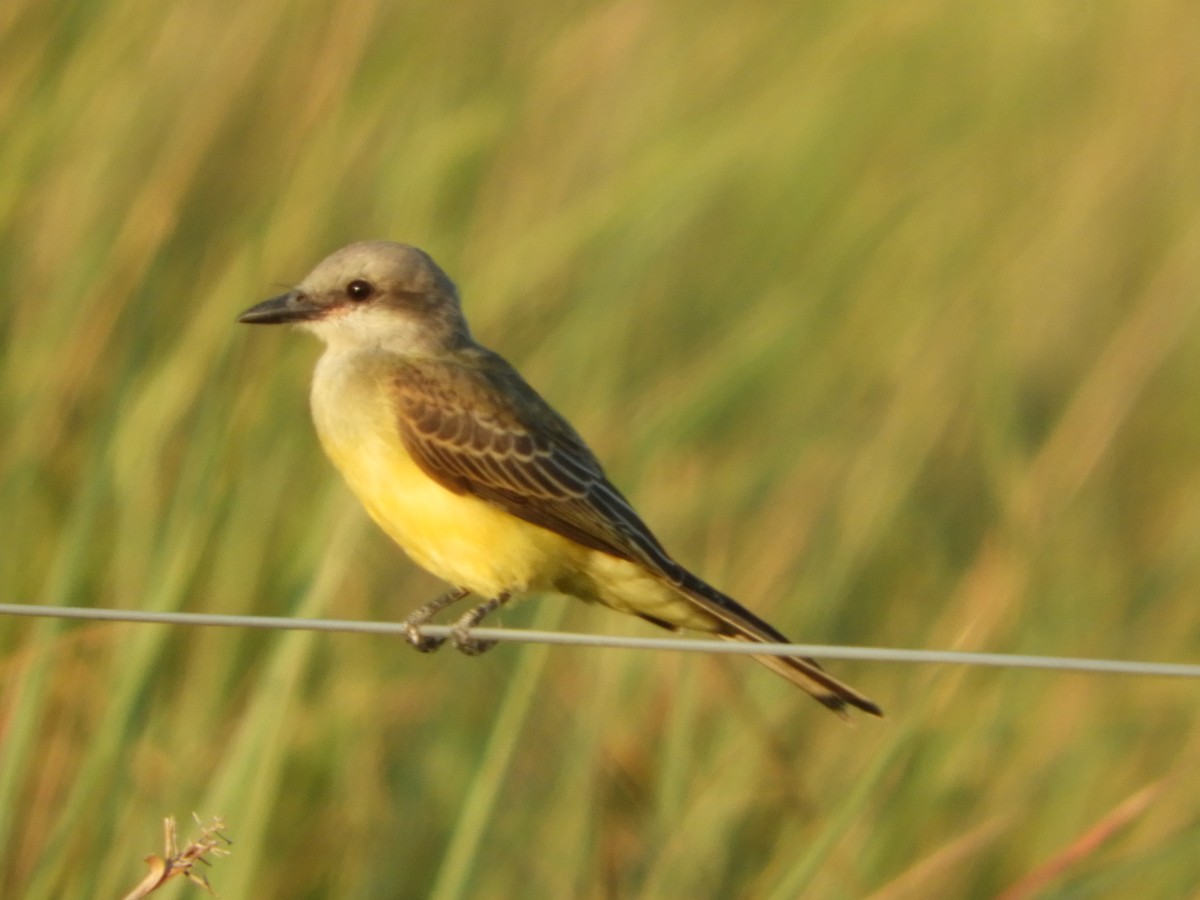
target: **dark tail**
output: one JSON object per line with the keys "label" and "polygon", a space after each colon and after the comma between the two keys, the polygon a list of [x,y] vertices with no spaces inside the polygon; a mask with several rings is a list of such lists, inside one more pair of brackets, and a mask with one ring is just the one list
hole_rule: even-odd
{"label": "dark tail", "polygon": [[[784,635],[732,599],[680,567],[677,578],[669,579],[673,585],[718,620],[717,635],[728,640],[749,643],[791,643]],[[829,709],[848,719],[846,708],[853,707],[875,716],[883,717],[883,713],[878,705],[852,688],[826,673],[814,660],[802,657],[752,655],[753,659],[801,688]]]}

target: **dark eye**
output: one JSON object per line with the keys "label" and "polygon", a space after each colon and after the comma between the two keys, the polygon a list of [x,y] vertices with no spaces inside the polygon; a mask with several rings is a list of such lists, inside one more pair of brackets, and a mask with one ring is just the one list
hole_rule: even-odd
{"label": "dark eye", "polygon": [[369,282],[359,279],[350,282],[347,286],[346,291],[347,295],[351,300],[358,301],[363,301],[371,297],[374,292],[374,288]]}

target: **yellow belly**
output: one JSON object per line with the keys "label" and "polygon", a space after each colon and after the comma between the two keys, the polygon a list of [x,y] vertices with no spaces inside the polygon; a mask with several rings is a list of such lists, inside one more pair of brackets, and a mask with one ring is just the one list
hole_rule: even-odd
{"label": "yellow belly", "polygon": [[417,564],[446,581],[488,598],[501,592],[551,589],[563,566],[575,564],[583,548],[550,531],[534,526],[474,497],[449,491],[426,475],[404,448],[385,383],[374,368],[356,360],[330,360],[325,356],[319,365],[313,384],[312,405],[315,424],[324,449],[373,519]]}
{"label": "yellow belly", "polygon": [[488,598],[501,592],[550,589],[559,566],[576,555],[572,542],[514,517],[478,499],[448,491],[429,478],[406,453],[378,446],[367,450],[330,447],[328,453],[373,519],[417,564],[446,581]]}

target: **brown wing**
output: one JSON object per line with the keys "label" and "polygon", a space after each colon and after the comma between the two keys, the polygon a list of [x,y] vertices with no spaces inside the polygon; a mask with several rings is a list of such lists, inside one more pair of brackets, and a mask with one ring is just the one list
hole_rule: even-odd
{"label": "brown wing", "polygon": [[626,500],[607,479],[598,461],[575,431],[501,357],[481,349],[467,358],[468,365],[427,362],[405,363],[393,384],[401,435],[408,451],[429,476],[450,490],[479,497],[524,520],[611,555],[638,562],[664,575],[676,566]]}

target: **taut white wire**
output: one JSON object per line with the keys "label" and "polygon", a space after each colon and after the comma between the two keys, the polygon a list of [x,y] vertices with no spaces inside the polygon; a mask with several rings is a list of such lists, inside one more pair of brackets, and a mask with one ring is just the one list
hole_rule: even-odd
{"label": "taut white wire", "polygon": [[[1186,678],[1200,678],[1200,665],[1010,654],[797,644],[743,644],[708,639],[650,638],[495,628],[473,628],[470,635],[486,640],[611,648],[720,653],[739,655],[807,656],[815,658],[927,664],[944,664]],[[0,604],[0,615],[175,625],[360,633],[405,636],[404,624],[395,622],[142,611],[69,607],[48,607],[19,604]],[[421,634],[437,637],[450,636],[449,625],[422,625]]]}

